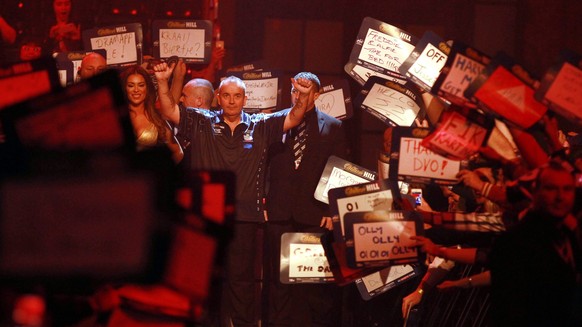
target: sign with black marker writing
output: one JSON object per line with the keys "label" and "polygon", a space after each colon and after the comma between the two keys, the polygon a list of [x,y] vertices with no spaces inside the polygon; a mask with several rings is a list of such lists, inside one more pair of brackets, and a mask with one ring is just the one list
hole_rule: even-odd
{"label": "sign with black marker writing", "polygon": [[429,92],[435,83],[443,67],[447,61],[447,57],[450,52],[450,48],[442,39],[442,38],[433,32],[427,31],[406,60],[399,68],[399,72],[404,75],[410,80],[416,84],[422,89]]}
{"label": "sign with black marker writing", "polygon": [[481,108],[498,117],[521,128],[528,128],[540,120],[547,110],[546,106],[539,102],[534,97],[534,89],[538,87],[539,82],[533,78],[523,67],[513,62],[513,60],[504,53],[498,53],[484,71],[469,86],[465,91],[465,96],[474,102],[479,104]]}
{"label": "sign with black marker writing", "polygon": [[321,111],[329,115],[339,119],[345,119],[350,118],[353,114],[352,102],[348,83],[344,78],[329,85],[322,86],[322,91],[319,96],[315,101],[316,107]]}
{"label": "sign with black marker writing", "polygon": [[[350,56],[349,62],[377,72],[395,77],[401,77],[399,68],[414,49],[417,38],[407,32],[396,27],[370,17],[365,17],[361,26]],[[360,78],[367,80],[364,76],[358,74]]]}
{"label": "sign with black marker writing", "polygon": [[119,67],[143,62],[142,61],[143,33],[141,24],[137,23],[118,25],[94,28],[94,29],[83,30],[82,35],[85,49],[95,50],[96,49],[105,49],[107,54],[107,62],[108,66]]}
{"label": "sign with black marker writing", "polygon": [[397,180],[410,183],[423,183],[425,184],[434,182],[443,185],[452,185],[458,182],[456,175],[462,167],[468,163],[450,159],[433,152],[422,145],[423,138],[429,135],[430,130],[426,128],[416,128],[394,127],[392,133],[392,143],[389,167],[389,175],[391,180]]}
{"label": "sign with black marker writing", "polygon": [[493,119],[489,116],[484,115],[473,109],[448,107],[450,109],[443,112],[434,130],[422,140],[421,145],[436,153],[453,160],[464,160],[477,153],[486,140],[494,123]]}
{"label": "sign with black marker writing", "polygon": [[407,264],[402,265],[393,265],[355,280],[355,283],[359,291],[362,298],[367,301],[382,294],[391,289],[407,281],[412,280],[412,278],[420,274],[420,270],[417,265]]}
{"label": "sign with black marker writing", "polygon": [[359,94],[356,98],[355,104],[367,112],[389,125],[408,126],[412,126],[417,116],[424,108],[424,103],[421,95],[416,86],[410,82],[403,85],[374,76],[369,78]]}
{"label": "sign with black marker writing", "polygon": [[344,240],[346,227],[345,226],[344,217],[347,213],[354,212],[364,212],[378,210],[392,210],[394,203],[400,201],[401,196],[399,191],[397,182],[392,182],[388,180],[377,181],[346,186],[344,187],[331,189],[329,192],[330,206],[330,211],[332,215],[332,219],[334,236],[336,240]]}
{"label": "sign with black marker writing", "polygon": [[470,84],[477,76],[483,72],[486,66],[490,62],[490,58],[473,48],[466,46],[459,42],[455,41],[452,47],[446,63],[433,87],[431,92],[440,96],[455,104],[459,105],[474,106],[464,95],[464,92]]}
{"label": "sign with black marker writing", "polygon": [[289,284],[296,283],[330,283],[335,281],[323,247],[320,240],[322,233],[284,233],[281,237],[280,279],[281,282]]}
{"label": "sign with black marker writing", "polygon": [[582,125],[582,56],[569,50],[563,50],[558,59],[558,63],[549,68],[535,94],[536,99],[546,105],[550,105],[551,109],[571,120]]}
{"label": "sign with black marker writing", "polygon": [[318,184],[314,193],[314,198],[329,205],[328,193],[331,189],[373,181],[377,178],[377,173],[343,159],[336,156],[330,156],[323,171]]}
{"label": "sign with black marker writing", "polygon": [[246,94],[247,98],[245,106],[242,109],[249,113],[260,112],[266,110],[274,110],[279,109],[281,94],[280,74],[275,71],[251,71],[249,72],[235,72],[231,74],[242,79],[246,86]]}
{"label": "sign with black marker writing", "polygon": [[415,245],[416,241],[410,239],[411,236],[422,235],[424,231],[422,217],[413,211],[384,211],[360,212],[347,213],[344,217],[346,229],[345,237],[347,246],[346,253],[349,265],[355,268],[369,266],[382,266],[415,263],[419,263],[419,252]]}
{"label": "sign with black marker writing", "polygon": [[207,64],[210,60],[212,49],[212,22],[207,20],[155,20],[152,24],[153,32],[152,36],[154,55],[158,58],[163,59],[175,56],[181,58],[187,63],[200,63]]}

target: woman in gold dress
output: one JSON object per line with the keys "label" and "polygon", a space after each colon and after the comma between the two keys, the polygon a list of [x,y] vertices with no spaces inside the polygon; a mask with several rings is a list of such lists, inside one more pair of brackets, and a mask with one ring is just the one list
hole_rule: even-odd
{"label": "woman in gold dress", "polygon": [[137,149],[138,151],[162,145],[166,145],[171,152],[173,161],[177,163],[181,161],[183,157],[183,152],[181,147],[174,135],[169,123],[163,119],[155,108],[156,102],[156,90],[152,78],[144,68],[138,65],[134,65],[123,69],[120,75],[123,88],[128,101],[130,117],[136,137]]}

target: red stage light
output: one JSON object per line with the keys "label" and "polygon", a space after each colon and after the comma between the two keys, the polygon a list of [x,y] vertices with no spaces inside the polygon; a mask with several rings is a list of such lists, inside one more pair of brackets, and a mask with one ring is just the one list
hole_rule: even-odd
{"label": "red stage light", "polygon": [[119,14],[120,12],[121,11],[117,8],[113,8],[112,13],[115,14]]}

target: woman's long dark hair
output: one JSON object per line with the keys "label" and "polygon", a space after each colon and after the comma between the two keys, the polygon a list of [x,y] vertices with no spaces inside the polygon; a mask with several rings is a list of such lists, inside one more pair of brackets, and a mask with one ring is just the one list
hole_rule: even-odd
{"label": "woman's long dark hair", "polygon": [[158,134],[158,140],[166,140],[166,135],[168,128],[166,121],[161,117],[160,113],[156,110],[155,105],[157,98],[156,88],[153,82],[152,77],[142,66],[136,64],[125,68],[121,71],[120,76],[123,89],[126,99],[128,99],[127,89],[126,87],[129,76],[136,74],[142,75],[146,84],[146,96],[144,104],[145,108],[144,112],[147,119],[157,128]]}

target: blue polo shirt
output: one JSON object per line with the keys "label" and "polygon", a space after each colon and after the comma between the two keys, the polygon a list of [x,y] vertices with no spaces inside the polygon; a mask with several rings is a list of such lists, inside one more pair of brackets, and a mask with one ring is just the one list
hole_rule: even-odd
{"label": "blue polo shirt", "polygon": [[212,111],[193,108],[187,108],[180,106],[180,123],[178,129],[179,139],[190,143],[191,169],[226,170],[236,173],[236,221],[259,222],[264,221],[262,198],[264,194],[264,184],[267,154],[267,150],[270,145],[281,140],[286,113],[279,112],[272,114],[248,114],[243,112],[241,121],[232,134],[229,126],[224,122],[222,110],[218,111]]}

